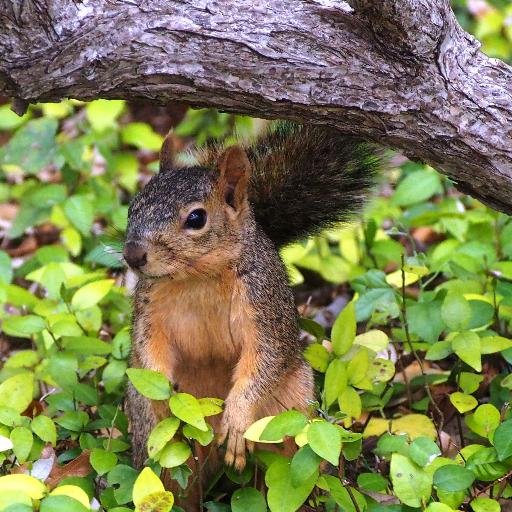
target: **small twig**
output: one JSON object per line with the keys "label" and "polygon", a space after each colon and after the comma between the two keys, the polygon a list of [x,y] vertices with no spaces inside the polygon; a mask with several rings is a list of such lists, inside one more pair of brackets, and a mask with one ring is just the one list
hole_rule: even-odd
{"label": "small twig", "polygon": [[[510,476],[511,478],[512,474],[512,470],[511,469],[508,473],[503,476],[492,482],[476,493],[476,496],[480,496],[480,495],[485,493],[490,489],[497,484],[500,484],[507,481]],[[500,490],[495,498],[496,500],[500,497],[505,487],[504,485],[502,490],[500,486]]]}
{"label": "small twig", "polygon": [[118,404],[113,418],[110,425],[108,439],[106,449],[108,451],[110,450],[111,442],[113,435],[114,426],[118,413],[120,409],[120,404]]}
{"label": "small twig", "polygon": [[349,495],[356,511],[357,512],[361,512],[358,504],[353,494],[350,486],[348,485],[347,484],[346,488]]}

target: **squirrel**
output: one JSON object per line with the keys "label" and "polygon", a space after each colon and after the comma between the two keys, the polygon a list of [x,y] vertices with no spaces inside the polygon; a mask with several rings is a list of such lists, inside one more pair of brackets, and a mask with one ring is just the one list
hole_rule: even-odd
{"label": "squirrel", "polygon": [[[297,312],[285,269],[278,252],[279,248],[330,227],[359,210],[372,187],[379,164],[378,152],[373,144],[324,126],[302,125],[282,121],[271,123],[267,131],[251,144],[212,148],[199,154],[199,165],[181,168],[175,165],[172,138],[168,136],[162,147],[159,171],[135,197],[129,208],[124,258],[139,277],[135,290],[131,366],[159,371],[168,377],[178,391],[201,397],[217,397],[225,400],[221,418],[213,417],[212,424],[219,444],[226,443],[224,462],[241,471],[246,463],[246,448],[253,448],[243,437],[247,428],[259,418],[293,408],[304,411],[314,396],[313,371],[303,358],[304,343],[300,341]],[[126,407],[131,426],[134,465],[141,468],[147,458],[146,445],[148,435],[156,423],[168,415],[168,408],[141,396],[129,385]],[[214,466],[210,453],[207,464]]]}

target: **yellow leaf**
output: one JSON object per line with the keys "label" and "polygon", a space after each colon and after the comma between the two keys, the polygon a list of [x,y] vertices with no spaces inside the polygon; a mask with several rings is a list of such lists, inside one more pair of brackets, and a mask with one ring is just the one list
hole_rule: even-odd
{"label": "yellow leaf", "polygon": [[71,303],[74,309],[79,310],[86,309],[95,305],[105,297],[112,287],[114,283],[114,279],[105,279],[88,283],[76,291],[71,299]]}
{"label": "yellow leaf", "polygon": [[39,480],[31,476],[23,474],[11,474],[0,477],[0,495],[5,491],[11,491],[18,492],[23,495],[29,496],[31,499],[38,500],[42,499],[45,495],[47,491],[46,486]]}
{"label": "yellow leaf", "polygon": [[308,440],[307,436],[310,425],[310,423],[306,424],[308,425],[305,425],[301,432],[300,432],[296,435],[294,439],[297,446],[301,447],[307,444]]}
{"label": "yellow leaf", "polygon": [[377,353],[387,348],[389,340],[388,336],[382,331],[378,330],[372,330],[356,336],[354,340],[354,344],[366,347],[376,353]]}
{"label": "yellow leaf", "polygon": [[135,512],[171,512],[173,505],[174,501],[174,497],[171,491],[161,491],[145,496],[144,498],[135,508]]}
{"label": "yellow leaf", "polygon": [[388,431],[394,434],[407,434],[412,440],[419,437],[425,436],[435,440],[437,436],[435,427],[431,420],[426,416],[419,414],[411,414],[397,419],[390,420],[379,418],[372,418],[369,422],[362,436],[366,438],[373,436],[379,436]]}
{"label": "yellow leaf", "polygon": [[464,293],[463,296],[466,300],[471,301],[473,300],[486,302],[492,305],[494,305],[493,303],[493,299],[484,295],[473,293]]}
{"label": "yellow leaf", "polygon": [[0,406],[10,407],[20,413],[21,413],[28,407],[32,400],[33,394],[34,376],[32,373],[24,372],[10,377],[0,384]]}
{"label": "yellow leaf", "polygon": [[157,475],[148,467],[145,467],[141,472],[134,483],[133,490],[133,501],[136,506],[139,506],[145,498],[151,494],[159,493],[165,491],[163,484]]}
{"label": "yellow leaf", "polygon": [[450,400],[453,406],[462,414],[469,411],[473,409],[478,406],[478,401],[471,395],[460,392],[455,392],[450,395]]}
{"label": "yellow leaf", "polygon": [[79,487],[75,485],[63,485],[55,488],[50,494],[54,496],[57,495],[64,495],[72,498],[81,503],[85,507],[89,509],[90,507],[89,499],[87,495],[84,490]]}
{"label": "yellow leaf", "polygon": [[402,273],[401,268],[391,273],[386,276],[386,282],[390,285],[398,288],[402,287],[402,280],[406,281],[405,282],[405,286],[408,286],[418,281],[420,276],[415,273],[404,271],[404,276],[402,279]]}
{"label": "yellow leaf", "polygon": [[244,434],[244,438],[250,441],[262,443],[266,443],[273,444],[277,442],[282,442],[282,439],[277,440],[269,441],[260,440],[261,434],[268,424],[275,416],[268,416],[258,420],[249,427]]}

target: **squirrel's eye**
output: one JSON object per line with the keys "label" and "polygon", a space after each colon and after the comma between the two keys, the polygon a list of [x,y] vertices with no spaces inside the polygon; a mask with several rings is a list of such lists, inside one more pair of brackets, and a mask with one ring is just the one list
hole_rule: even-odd
{"label": "squirrel's eye", "polygon": [[184,224],[184,228],[198,230],[204,227],[206,223],[207,219],[207,212],[203,209],[194,209],[188,216]]}

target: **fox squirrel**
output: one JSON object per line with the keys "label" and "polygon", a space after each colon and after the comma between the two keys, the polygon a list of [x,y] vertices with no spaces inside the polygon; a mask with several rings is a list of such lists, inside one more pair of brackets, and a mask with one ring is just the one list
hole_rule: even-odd
{"label": "fox squirrel", "polygon": [[[124,258],[139,276],[134,299],[132,366],[157,370],[168,376],[176,389],[200,397],[220,397],[226,401],[222,418],[212,421],[219,443],[226,442],[225,462],[240,470],[245,466],[247,443],[243,436],[248,426],[261,417],[276,414],[288,408],[304,410],[313,396],[313,375],[302,355],[304,345],[300,342],[296,308],[285,270],[278,253],[278,247],[314,233],[341,220],[360,208],[373,182],[379,159],[372,145],[331,128],[276,122],[249,147],[235,146],[211,149],[199,155],[199,166],[177,168],[173,163],[172,141],[168,136],[162,148],[160,170],[130,204]],[[168,409],[139,395],[131,386],[128,390],[126,408],[131,424],[134,464],[141,467],[147,457],[146,443],[150,430],[168,413]]]}

